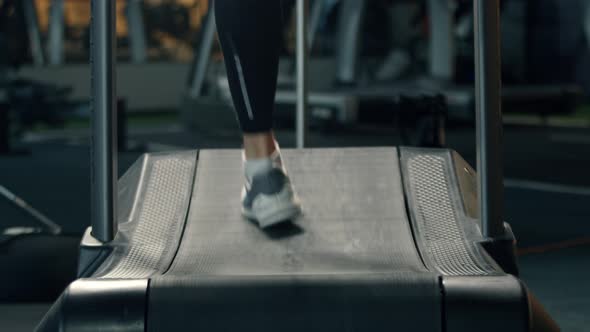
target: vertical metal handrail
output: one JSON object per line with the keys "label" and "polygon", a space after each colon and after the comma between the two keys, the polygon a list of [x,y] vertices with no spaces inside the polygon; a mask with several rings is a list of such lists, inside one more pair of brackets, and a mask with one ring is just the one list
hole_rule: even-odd
{"label": "vertical metal handrail", "polygon": [[205,83],[207,76],[207,72],[209,65],[213,46],[215,42],[216,28],[216,24],[214,12],[214,5],[213,1],[209,1],[208,10],[202,26],[201,39],[196,53],[192,75],[190,79],[188,95],[193,98],[198,98],[202,96]]}
{"label": "vertical metal handrail", "polygon": [[477,162],[478,176],[479,208],[482,230],[485,237],[496,238],[504,234],[503,219],[503,140],[502,118],[501,103],[501,61],[499,0],[474,0],[475,51],[476,128]]}
{"label": "vertical metal handrail", "polygon": [[116,26],[115,15],[115,0],[92,0],[91,5],[91,72],[92,76],[91,105],[92,114],[91,171],[92,214],[91,218],[92,236],[102,242],[108,242],[114,239],[117,230],[116,226],[117,214],[115,193],[117,186],[117,149],[116,120],[115,53],[116,47],[115,30]]}
{"label": "vertical metal handrail", "polygon": [[307,143],[307,123],[308,79],[307,71],[308,67],[307,16],[308,0],[297,0],[296,7],[297,24],[296,49],[296,80],[297,84],[296,93],[296,144],[297,148],[304,148]]}

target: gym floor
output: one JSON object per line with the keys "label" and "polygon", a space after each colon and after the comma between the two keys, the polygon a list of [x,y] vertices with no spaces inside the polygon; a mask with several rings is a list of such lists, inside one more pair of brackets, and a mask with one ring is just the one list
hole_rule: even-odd
{"label": "gym floor", "polygon": [[[590,323],[590,267],[587,263],[590,258],[590,178],[586,173],[590,166],[590,132],[586,129],[509,125],[505,129],[506,219],[510,222],[519,241],[521,274],[525,282],[565,331],[587,331]],[[88,225],[90,195],[88,130],[81,128],[39,133],[29,136],[26,146],[32,153],[19,156],[0,157],[0,183],[28,201],[32,205],[63,226],[67,233],[78,237]],[[232,134],[207,135],[187,132],[172,123],[163,127],[144,123],[131,126],[130,140],[134,142],[148,142],[147,147],[151,150],[172,150],[188,148],[238,148],[241,142]],[[339,131],[331,134],[313,132],[310,137],[312,145],[317,147],[340,146],[386,146],[399,144],[397,136],[392,129],[366,127]],[[50,305],[49,300],[38,303],[0,303],[0,327],[6,331],[30,331],[41,318]],[[457,151],[473,165],[475,158],[473,130],[456,128],[448,132],[448,145]],[[0,226],[19,225],[34,225],[31,219],[5,201],[0,199],[0,210],[4,211]],[[124,152],[119,155],[119,167],[121,173],[139,156],[140,152]],[[293,146],[294,137],[291,131],[280,130],[277,134],[283,147]],[[0,295],[3,287],[9,287],[0,283]],[[65,280],[75,276],[66,274]]]}

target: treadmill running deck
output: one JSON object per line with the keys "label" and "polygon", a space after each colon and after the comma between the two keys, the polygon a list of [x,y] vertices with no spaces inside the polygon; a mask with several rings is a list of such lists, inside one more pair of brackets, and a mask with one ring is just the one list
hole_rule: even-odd
{"label": "treadmill running deck", "polygon": [[[473,200],[465,195],[465,179],[458,179],[457,169],[468,170],[451,151],[384,148],[283,150],[283,157],[293,184],[302,201],[304,215],[294,223],[263,230],[240,215],[240,196],[243,179],[240,150],[209,150],[144,155],[119,181],[119,233],[109,246],[92,247],[83,241],[81,276],[87,277],[73,283],[52,309],[40,327],[42,331],[63,327],[126,323],[130,330],[144,331],[187,330],[233,330],[340,331],[393,329],[423,331],[463,330],[498,331],[521,331],[528,319],[526,295],[518,279],[505,274],[476,244],[482,240],[475,220],[468,215],[462,201]],[[511,329],[495,318],[497,314],[513,323]]]}

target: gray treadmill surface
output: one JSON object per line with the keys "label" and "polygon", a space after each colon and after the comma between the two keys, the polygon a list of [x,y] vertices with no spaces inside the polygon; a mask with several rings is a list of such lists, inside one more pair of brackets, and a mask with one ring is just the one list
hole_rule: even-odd
{"label": "gray treadmill surface", "polygon": [[217,275],[335,274],[403,271],[426,272],[415,247],[405,210],[403,189],[396,150],[392,149],[369,149],[285,151],[283,158],[295,188],[303,202],[304,214],[292,228],[288,226],[278,230],[286,232],[285,236],[262,231],[253,224],[245,221],[240,214],[240,194],[244,179],[242,171],[241,151],[202,151],[199,157],[188,220],[177,255],[167,275],[183,276],[212,274]]}

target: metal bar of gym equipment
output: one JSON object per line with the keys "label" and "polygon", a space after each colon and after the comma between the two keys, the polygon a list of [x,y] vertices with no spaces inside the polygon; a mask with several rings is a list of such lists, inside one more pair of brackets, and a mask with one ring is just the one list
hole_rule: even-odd
{"label": "metal bar of gym equipment", "polygon": [[431,21],[429,46],[430,44],[429,68],[431,76],[446,81],[451,81],[454,74],[454,58],[453,15],[452,6],[449,0],[428,0],[428,13]]}
{"label": "metal bar of gym equipment", "polygon": [[305,148],[307,141],[307,114],[308,86],[308,79],[307,75],[308,65],[307,24],[307,17],[308,0],[297,0],[296,7],[297,26],[296,49],[296,75],[297,89],[296,96],[297,100],[296,115],[296,144],[297,148]]}
{"label": "metal bar of gym equipment", "polygon": [[355,83],[359,75],[360,62],[361,38],[363,24],[367,5],[367,1],[363,0],[343,0],[340,5],[341,7],[339,11],[338,26],[337,45],[339,45],[337,53],[336,66],[337,70],[336,75],[336,82],[350,85]]}
{"label": "metal bar of gym equipment", "polygon": [[41,33],[39,27],[39,23],[34,1],[32,0],[26,0],[22,2],[22,4],[28,33],[29,43],[34,64],[37,66],[41,66],[45,64],[45,60],[41,38]]}
{"label": "metal bar of gym equipment", "polygon": [[490,238],[498,238],[504,234],[503,219],[503,169],[502,146],[503,142],[501,102],[501,64],[499,0],[474,0],[475,60],[476,78],[475,82],[476,98],[476,134],[478,185],[479,211],[483,236]]}
{"label": "metal bar of gym equipment", "polygon": [[310,9],[309,23],[308,38],[308,46],[311,51],[320,25],[320,22],[324,8],[324,0],[314,0]]}
{"label": "metal bar of gym equipment", "polygon": [[129,36],[131,55],[133,63],[144,63],[147,59],[147,50],[146,52],[147,45],[142,9],[142,0],[128,0],[127,3],[126,14],[129,27]]}
{"label": "metal bar of gym equipment", "polygon": [[64,54],[64,47],[63,42],[65,25],[64,22],[64,0],[52,0],[51,2],[48,35],[48,61],[50,65],[59,65],[63,64]]}
{"label": "metal bar of gym equipment", "polygon": [[117,212],[116,205],[117,179],[117,150],[116,119],[115,52],[116,48],[115,39],[115,0],[92,0],[91,39],[92,101],[91,99],[92,119],[91,166],[92,200],[91,204],[92,210],[92,236],[102,242],[109,242],[114,239],[117,229]]}
{"label": "metal bar of gym equipment", "polygon": [[202,96],[205,83],[207,76],[207,71],[211,56],[211,52],[215,41],[216,27],[215,16],[213,10],[213,1],[209,1],[208,11],[204,20],[201,36],[201,40],[198,45],[198,49],[196,53],[193,71],[189,85],[188,93],[193,98],[197,98]]}

